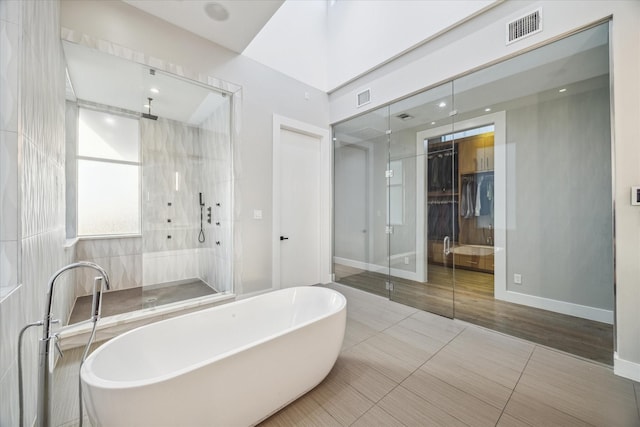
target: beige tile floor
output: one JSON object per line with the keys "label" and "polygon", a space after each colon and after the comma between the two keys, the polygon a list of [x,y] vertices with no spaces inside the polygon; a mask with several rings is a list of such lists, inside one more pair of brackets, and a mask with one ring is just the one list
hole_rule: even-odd
{"label": "beige tile floor", "polygon": [[285,426],[545,426],[640,426],[640,384],[614,375],[611,368],[548,348],[472,325],[413,309],[343,285],[333,284],[328,286],[343,293],[348,299],[347,329],[343,349],[334,368],[326,379],[316,388],[263,422],[260,427]]}
{"label": "beige tile floor", "polygon": [[[343,293],[348,299],[347,329],[342,351],[332,371],[319,386],[263,422],[260,427],[285,426],[354,426],[358,427],[433,426],[640,426],[640,384],[614,375],[611,368],[538,345],[462,322],[445,318],[395,303],[381,297],[333,283],[330,287]],[[75,391],[77,379],[77,365],[73,368],[73,357],[66,357],[57,374],[57,396],[65,397],[54,406],[58,426],[68,427],[77,425],[77,399]]]}

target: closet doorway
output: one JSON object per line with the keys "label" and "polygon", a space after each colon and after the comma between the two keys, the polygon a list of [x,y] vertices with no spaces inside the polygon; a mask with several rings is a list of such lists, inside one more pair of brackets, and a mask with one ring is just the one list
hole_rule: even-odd
{"label": "closet doorway", "polygon": [[[496,220],[495,203],[494,158],[495,122],[498,122],[498,137],[504,146],[504,114],[494,114],[454,124],[455,132],[442,134],[449,126],[417,132],[416,142],[425,146],[426,154],[426,236],[428,272],[427,282],[433,285],[443,281],[449,283],[452,270],[455,277],[453,317],[481,318],[486,312],[478,300],[493,300],[495,277],[495,231]],[[449,194],[441,190],[442,182],[451,182],[453,190]],[[497,221],[504,222],[504,217],[499,212]]]}

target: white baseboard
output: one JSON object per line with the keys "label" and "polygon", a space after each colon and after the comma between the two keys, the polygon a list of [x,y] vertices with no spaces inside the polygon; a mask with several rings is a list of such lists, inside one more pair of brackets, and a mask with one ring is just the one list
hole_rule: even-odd
{"label": "white baseboard", "polygon": [[496,287],[495,298],[501,300],[555,312],[609,324],[613,324],[614,318],[613,311],[556,300],[510,291],[500,291]]}
{"label": "white baseboard", "polygon": [[[613,311],[556,300],[510,291],[500,291],[496,286],[496,290],[495,298],[501,300],[564,314],[609,324],[613,324],[614,318]],[[348,259],[340,257],[334,257],[334,262],[343,265],[367,271],[373,271],[383,273],[387,272],[387,267],[355,260]],[[416,281],[416,273],[395,269],[391,269],[389,273],[393,276]]]}
{"label": "white baseboard", "polygon": [[624,377],[635,381],[640,383],[640,364],[638,363],[632,362],[619,358],[617,352],[614,352],[614,372],[616,375]]}
{"label": "white baseboard", "polygon": [[418,278],[417,273],[393,268],[389,269],[389,267],[365,262],[338,257],[333,257],[334,263],[336,263],[355,268],[361,269],[361,270],[377,272],[385,275],[388,272],[394,277],[402,278],[407,280],[418,281],[422,281]]}

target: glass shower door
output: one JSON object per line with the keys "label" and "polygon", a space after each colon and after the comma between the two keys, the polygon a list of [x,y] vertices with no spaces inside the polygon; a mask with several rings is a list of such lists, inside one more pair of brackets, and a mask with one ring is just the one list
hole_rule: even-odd
{"label": "glass shower door", "polygon": [[390,105],[390,141],[387,186],[389,241],[389,265],[390,299],[414,307],[448,317],[454,317],[454,267],[452,251],[457,241],[458,186],[456,144],[451,137],[454,112],[452,110],[452,84],[446,84]]}

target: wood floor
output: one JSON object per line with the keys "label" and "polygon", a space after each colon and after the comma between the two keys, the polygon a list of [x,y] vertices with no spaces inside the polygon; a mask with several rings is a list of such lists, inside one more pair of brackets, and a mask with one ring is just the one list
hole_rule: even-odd
{"label": "wood floor", "polygon": [[355,269],[335,264],[336,281],[369,292],[386,297],[394,301],[444,316],[466,321],[510,335],[528,340],[609,365],[613,365],[613,329],[611,325],[494,299],[493,292],[493,275],[484,273],[460,269],[455,270],[455,292],[454,294],[452,271],[438,265],[428,265],[428,283],[423,283],[392,277],[394,289],[390,294],[385,288],[385,282],[389,280],[387,275]]}

